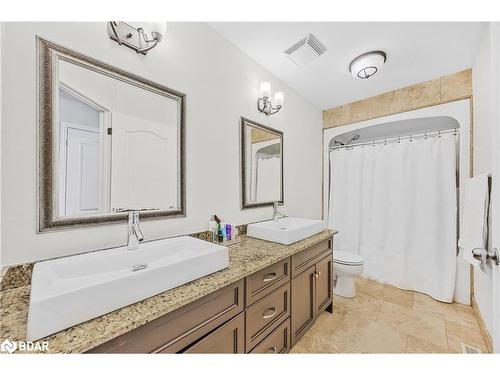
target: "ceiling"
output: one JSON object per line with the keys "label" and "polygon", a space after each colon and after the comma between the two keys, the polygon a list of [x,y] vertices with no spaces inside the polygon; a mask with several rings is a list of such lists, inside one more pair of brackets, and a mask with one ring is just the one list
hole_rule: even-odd
{"label": "ceiling", "polygon": [[[317,107],[323,110],[466,69],[471,67],[476,56],[486,23],[473,22],[302,22],[213,22],[208,24],[226,38]],[[293,63],[284,55],[283,51],[310,33],[314,34],[328,49],[325,53],[306,65],[298,66]],[[371,50],[384,50],[387,54],[387,62],[376,75],[367,80],[353,79],[348,70],[349,62],[357,56]]]}

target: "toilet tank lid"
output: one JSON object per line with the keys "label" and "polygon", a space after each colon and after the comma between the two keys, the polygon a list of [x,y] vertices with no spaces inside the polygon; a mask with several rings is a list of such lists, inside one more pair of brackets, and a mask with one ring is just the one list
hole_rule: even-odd
{"label": "toilet tank lid", "polygon": [[334,249],[333,254],[333,258],[334,262],[337,261],[342,263],[353,264],[359,264],[364,262],[364,258],[361,256],[357,254],[345,251],[335,251]]}

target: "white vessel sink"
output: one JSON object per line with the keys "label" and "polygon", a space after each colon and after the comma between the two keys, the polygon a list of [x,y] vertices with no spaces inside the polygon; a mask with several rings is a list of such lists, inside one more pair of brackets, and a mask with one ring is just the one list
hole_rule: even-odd
{"label": "white vessel sink", "polygon": [[293,217],[286,217],[275,221],[271,220],[247,225],[247,236],[288,245],[311,236],[324,230],[326,227],[322,220],[309,219]]}
{"label": "white vessel sink", "polygon": [[130,251],[125,247],[101,251],[36,263],[33,271],[30,303],[27,328],[27,340],[33,341],[88,320],[99,316],[228,267],[229,263],[228,248],[190,237],[185,236],[174,238],[148,242],[140,245],[139,249]]}

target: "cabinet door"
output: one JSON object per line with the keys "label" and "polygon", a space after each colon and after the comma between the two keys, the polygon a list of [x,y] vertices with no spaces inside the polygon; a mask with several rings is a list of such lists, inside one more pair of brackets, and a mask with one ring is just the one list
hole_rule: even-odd
{"label": "cabinet door", "polygon": [[244,313],[242,313],[217,329],[183,352],[188,353],[212,353],[210,354],[225,353],[233,354],[240,353],[245,353],[244,344],[245,340],[244,333]]}
{"label": "cabinet door", "polygon": [[314,322],[316,310],[315,297],[315,266],[313,265],[295,277],[291,283],[292,288],[291,292],[292,316],[291,326],[292,342],[292,347],[297,341],[303,335],[312,324]]}
{"label": "cabinet door", "polygon": [[316,311],[320,312],[327,308],[332,301],[332,265],[332,256],[330,255],[320,260],[316,265],[316,272],[315,276],[316,280]]}

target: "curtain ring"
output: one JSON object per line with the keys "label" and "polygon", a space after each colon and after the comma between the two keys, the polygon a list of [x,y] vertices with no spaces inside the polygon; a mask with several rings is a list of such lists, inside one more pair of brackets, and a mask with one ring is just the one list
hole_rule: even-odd
{"label": "curtain ring", "polygon": [[424,139],[427,139],[427,134],[425,131],[424,135]]}
{"label": "curtain ring", "polygon": [[439,129],[438,133],[438,137],[441,137],[441,132]]}
{"label": "curtain ring", "polygon": [[374,140],[372,146],[375,147],[375,142]]}
{"label": "curtain ring", "polygon": [[384,139],[384,145],[387,145],[387,139]]}
{"label": "curtain ring", "polygon": [[413,140],[412,136],[413,137],[414,136],[410,135],[410,142],[414,141]]}
{"label": "curtain ring", "polygon": [[401,143],[401,139],[402,138],[398,137],[398,143]]}

